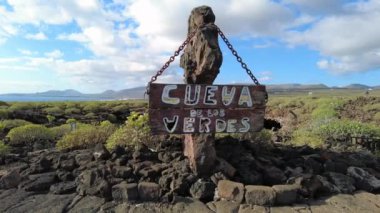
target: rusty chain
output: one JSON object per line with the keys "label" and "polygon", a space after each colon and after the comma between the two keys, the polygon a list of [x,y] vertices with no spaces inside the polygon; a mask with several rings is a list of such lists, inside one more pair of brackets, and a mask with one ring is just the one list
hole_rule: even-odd
{"label": "rusty chain", "polygon": [[251,70],[248,68],[247,64],[243,62],[242,58],[238,55],[237,51],[234,49],[232,45],[223,33],[218,26],[215,25],[217,29],[218,33],[222,39],[226,44],[229,49],[231,50],[232,54],[236,57],[237,61],[241,64],[242,68],[246,70],[247,73],[255,84],[257,85],[261,85],[260,84],[257,79],[253,74]]}
{"label": "rusty chain", "polygon": [[[162,74],[169,66],[175,59],[175,57],[179,55],[179,54],[185,47],[190,41],[196,33],[198,29],[197,29],[189,35],[186,39],[179,47],[169,59],[154,76],[152,76],[146,88],[146,91],[144,95],[147,94],[149,95],[149,85],[157,80],[158,76],[162,75]],[[232,53],[236,58],[237,60],[241,65],[244,70],[245,70],[252,80],[256,85],[260,85],[259,81],[257,79],[253,74],[251,70],[248,68],[247,64],[243,62],[242,58],[238,55],[237,51],[234,49],[232,45],[218,26],[214,25],[217,29],[217,31],[220,36]]]}
{"label": "rusty chain", "polygon": [[197,31],[195,31],[190,34],[189,35],[186,39],[179,47],[169,59],[161,68],[161,69],[157,71],[157,72],[153,77],[152,75],[151,79],[148,84],[146,88],[146,91],[144,95],[144,97],[146,93],[147,94],[149,95],[149,85],[155,81],[157,80],[158,76],[162,75],[162,74],[169,66],[175,59],[175,57],[179,55],[179,54],[185,47],[190,41],[194,35],[195,35]]}

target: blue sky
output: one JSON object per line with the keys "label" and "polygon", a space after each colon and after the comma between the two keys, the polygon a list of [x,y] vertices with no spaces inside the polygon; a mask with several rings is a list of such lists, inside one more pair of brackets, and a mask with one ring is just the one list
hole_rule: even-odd
{"label": "blue sky", "polygon": [[[216,23],[222,30],[262,84],[274,84],[293,83],[312,84],[321,83],[331,86],[342,86],[354,83],[360,83],[373,86],[380,85],[380,28],[376,26],[380,21],[380,1],[376,0],[220,0],[161,0],[56,0],[52,1],[32,0],[0,0],[0,93],[27,92],[37,92],[51,90],[75,89],[87,93],[96,93],[109,89],[118,90],[146,85],[150,78],[185,39],[187,30],[187,20],[192,8],[202,5],[210,5],[216,16]],[[220,73],[215,83],[219,84],[238,83],[250,83],[249,78],[220,39],[220,45],[224,58]],[[162,76],[159,82],[182,83],[183,71],[179,66],[179,57]]]}

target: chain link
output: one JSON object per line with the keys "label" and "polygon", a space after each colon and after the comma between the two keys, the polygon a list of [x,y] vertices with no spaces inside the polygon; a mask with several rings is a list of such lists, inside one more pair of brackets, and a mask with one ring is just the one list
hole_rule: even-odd
{"label": "chain link", "polygon": [[196,30],[190,34],[187,38],[179,47],[169,59],[155,75],[151,77],[151,79],[148,84],[146,88],[146,91],[144,95],[144,97],[146,93],[147,94],[149,95],[150,91],[149,90],[149,85],[157,80],[158,76],[162,75],[165,70],[170,66],[171,62],[172,62],[176,59],[174,58],[180,54],[180,53],[190,41],[195,34],[196,34],[197,30]]}
{"label": "chain link", "polygon": [[260,85],[259,81],[257,79],[253,74],[251,70],[248,68],[247,64],[243,62],[242,58],[238,55],[237,51],[234,49],[232,45],[223,33],[218,26],[215,25],[217,29],[218,33],[222,39],[226,44],[229,49],[230,49],[232,53],[236,58],[239,63],[240,63],[242,68],[246,70],[247,74],[249,75],[252,80],[256,85]]}
{"label": "chain link", "polygon": [[[187,38],[179,47],[169,59],[155,75],[151,77],[151,79],[146,88],[146,91],[144,95],[147,94],[149,95],[149,88],[150,84],[156,81],[158,77],[159,76],[163,74],[163,73],[170,65],[175,59],[175,57],[179,55],[179,54],[185,47],[196,33],[198,29],[197,29],[188,36]],[[248,67],[243,61],[241,57],[240,57],[235,49],[234,49],[232,45],[223,33],[218,26],[214,25],[217,29],[218,34],[221,36],[222,40],[226,43],[227,47],[231,50],[232,54],[236,57],[237,61],[241,64],[241,67],[245,70],[252,80],[256,85],[260,85],[259,81],[257,79],[253,74],[251,70]]]}

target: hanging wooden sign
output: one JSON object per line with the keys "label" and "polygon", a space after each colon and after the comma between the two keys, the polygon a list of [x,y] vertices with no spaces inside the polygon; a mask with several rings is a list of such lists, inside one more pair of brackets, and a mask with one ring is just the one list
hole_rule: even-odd
{"label": "hanging wooden sign", "polygon": [[265,86],[259,85],[212,85],[190,84],[159,84],[151,83],[149,86],[149,120],[152,134],[165,134],[214,133],[240,133],[260,131],[263,127],[266,101],[266,93]]}

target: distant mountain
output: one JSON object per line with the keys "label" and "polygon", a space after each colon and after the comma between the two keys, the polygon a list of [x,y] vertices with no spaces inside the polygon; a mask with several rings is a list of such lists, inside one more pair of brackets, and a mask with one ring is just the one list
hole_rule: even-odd
{"label": "distant mountain", "polygon": [[116,93],[116,97],[118,97],[120,99],[142,99],[144,98],[144,94],[146,90],[146,87],[138,87],[134,88],[121,90],[117,92]]}
{"label": "distant mountain", "polygon": [[[20,100],[24,97],[51,97],[55,98],[59,97],[64,98],[68,100],[72,99],[89,100],[115,100],[138,99],[143,99],[146,88],[144,87],[137,87],[135,88],[125,89],[118,91],[111,90],[107,90],[101,93],[95,94],[85,94],[75,90],[71,89],[61,91],[59,90],[51,90],[44,92],[34,93],[24,94],[26,93],[10,94],[0,94],[0,97],[9,96],[21,97],[14,100]],[[331,89],[356,89],[365,90],[370,88],[375,89],[380,89],[380,85],[371,87],[361,84],[351,84],[344,87],[329,87],[323,84],[278,84],[274,85],[266,85],[267,90],[270,92],[288,92],[302,90],[308,90]]]}
{"label": "distant mountain", "polygon": [[56,90],[51,90],[44,92],[36,93],[33,95],[42,96],[51,96],[68,97],[76,97],[85,95],[80,92],[72,89],[67,89],[69,90],[62,90],[64,91]]}
{"label": "distant mountain", "polygon": [[323,84],[277,84],[275,85],[266,85],[268,91],[269,90],[273,91],[280,90],[302,90],[319,89],[329,89],[329,87]]}
{"label": "distant mountain", "polygon": [[348,85],[341,88],[350,89],[368,89],[373,87],[371,87],[366,85],[360,84],[352,84]]}
{"label": "distant mountain", "polygon": [[112,96],[116,94],[116,91],[112,90],[107,90],[101,93],[100,94],[100,95],[105,96]]}

